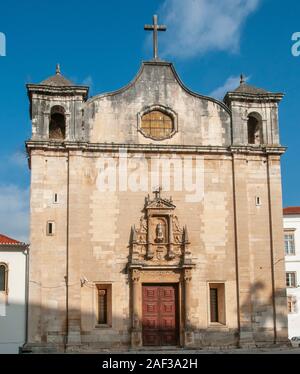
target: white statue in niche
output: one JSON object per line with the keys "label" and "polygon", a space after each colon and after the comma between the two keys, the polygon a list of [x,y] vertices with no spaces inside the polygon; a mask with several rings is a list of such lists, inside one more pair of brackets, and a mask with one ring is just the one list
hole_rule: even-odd
{"label": "white statue in niche", "polygon": [[156,227],[156,242],[159,242],[160,243],[164,241],[163,229],[163,225],[160,223],[158,223]]}

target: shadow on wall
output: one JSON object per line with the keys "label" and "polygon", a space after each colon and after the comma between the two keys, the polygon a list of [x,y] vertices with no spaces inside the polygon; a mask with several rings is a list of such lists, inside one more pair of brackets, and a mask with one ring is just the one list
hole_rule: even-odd
{"label": "shadow on wall", "polygon": [[[270,286],[267,287],[262,281],[256,281],[250,287],[250,291],[247,298],[240,305],[240,309],[241,325],[240,330],[230,328],[225,324],[209,324],[203,328],[199,327],[194,323],[191,327],[194,332],[195,338],[195,346],[204,348],[207,347],[222,347],[226,348],[231,347],[242,348],[246,348],[282,346],[291,346],[288,337],[287,301],[286,292],[286,288],[276,293],[276,298],[281,298],[282,302],[281,310],[276,309],[276,335],[274,332],[274,324],[273,301],[272,293],[266,295],[266,288],[270,289]],[[197,319],[193,318],[194,322]]]}
{"label": "shadow on wall", "polygon": [[19,353],[19,348],[25,342],[26,326],[26,320],[25,305],[23,304],[20,305],[11,303],[12,302],[7,301],[7,295],[2,293],[0,296],[0,354]]}
{"label": "shadow on wall", "polygon": [[[36,305],[29,305],[29,318],[30,330],[28,342],[15,339],[22,334],[17,320],[14,324],[5,322],[13,315],[19,315],[25,306],[10,304],[8,308],[10,315],[6,317],[0,317],[0,353],[18,353],[18,347],[24,346],[23,353],[40,352],[50,353],[67,351],[72,352],[90,352],[94,353],[106,351],[126,351],[131,345],[131,319],[127,316],[122,316],[123,309],[120,305],[120,313],[114,313],[111,317],[111,325],[98,325],[95,312],[80,314],[80,309],[69,309],[69,339],[67,339],[66,316],[65,309],[43,307]],[[249,346],[273,346],[274,340],[272,294],[263,304],[261,295],[265,289],[263,282],[256,282],[251,287],[251,291],[248,298],[241,306],[241,313],[251,318],[247,328],[243,328],[243,332],[252,335],[255,341],[245,342],[245,347]],[[201,327],[196,325],[197,316],[192,316],[194,323],[190,326],[194,334],[194,348],[217,347],[242,347],[241,335],[238,330],[229,328],[225,325],[217,325]],[[283,329],[276,343],[287,344],[287,315],[278,313],[277,318],[277,325]],[[180,333],[183,337],[184,329],[180,328]],[[112,298],[112,304],[117,303],[116,299]],[[286,327],[286,336],[284,331]]]}
{"label": "shadow on wall", "polygon": [[[269,342],[277,343],[288,342],[288,329],[287,306],[287,300],[286,289],[279,290],[275,292],[276,304],[275,311],[276,309],[276,321],[274,317],[274,302],[272,293],[266,296],[266,285],[260,281],[256,281],[250,287],[250,292],[246,300],[242,303],[240,307],[242,315],[250,317],[251,323],[251,331],[256,345],[260,345],[260,343]],[[276,327],[276,332],[274,332],[274,324]],[[270,289],[271,285],[268,285],[268,289]],[[277,307],[279,303],[281,307]]]}

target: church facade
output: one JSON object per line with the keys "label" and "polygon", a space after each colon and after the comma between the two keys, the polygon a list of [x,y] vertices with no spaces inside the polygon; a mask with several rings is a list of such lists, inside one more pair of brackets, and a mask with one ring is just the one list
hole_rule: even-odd
{"label": "church facade", "polygon": [[287,305],[285,285],[280,159],[285,150],[279,140],[278,105],[283,95],[248,86],[243,80],[236,90],[227,94],[222,102],[190,91],[180,80],[172,64],[156,59],[143,63],[133,82],[118,91],[89,98],[88,87],[77,86],[62,76],[58,67],[55,75],[39,84],[28,84],[33,137],[26,143],[31,168],[31,239],[28,334],[27,347],[34,351],[96,351],[100,349],[147,349],[153,347],[237,347],[268,346],[287,342]]}

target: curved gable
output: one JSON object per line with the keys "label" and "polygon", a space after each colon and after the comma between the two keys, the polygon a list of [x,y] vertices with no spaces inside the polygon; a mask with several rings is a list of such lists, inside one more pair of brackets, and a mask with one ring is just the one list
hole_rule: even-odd
{"label": "curved gable", "polygon": [[[86,121],[89,125],[90,131],[90,142],[95,143],[144,144],[155,143],[165,144],[202,145],[222,146],[231,144],[231,112],[225,104],[215,99],[194,93],[184,86],[177,74],[172,64],[164,62],[145,62],[132,82],[117,91],[96,96],[86,101]],[[172,117],[176,119],[176,125],[170,135],[161,139],[157,139],[145,136],[145,132],[141,130],[141,114],[151,111],[151,108],[161,108],[162,112],[173,113]]]}

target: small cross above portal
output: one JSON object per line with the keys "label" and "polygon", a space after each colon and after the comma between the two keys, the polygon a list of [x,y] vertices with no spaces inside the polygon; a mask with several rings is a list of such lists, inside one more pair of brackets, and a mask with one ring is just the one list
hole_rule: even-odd
{"label": "small cross above portal", "polygon": [[153,193],[155,194],[155,198],[158,199],[162,198],[161,197],[161,195],[162,187],[160,186],[154,190]]}
{"label": "small cross above portal", "polygon": [[144,26],[144,30],[148,30],[153,31],[153,56],[154,60],[158,60],[158,31],[166,31],[167,29],[168,28],[164,25],[158,25],[158,17],[159,16],[155,15],[153,17],[153,25],[146,25]]}

